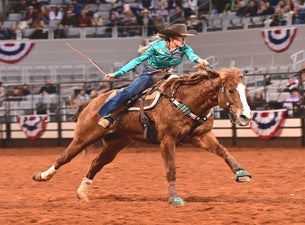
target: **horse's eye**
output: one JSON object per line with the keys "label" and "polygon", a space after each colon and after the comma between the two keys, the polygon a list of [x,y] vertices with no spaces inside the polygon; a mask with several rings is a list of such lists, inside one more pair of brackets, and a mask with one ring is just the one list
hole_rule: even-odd
{"label": "horse's eye", "polygon": [[234,92],[234,90],[232,89],[228,91],[230,93],[228,94],[233,94]]}

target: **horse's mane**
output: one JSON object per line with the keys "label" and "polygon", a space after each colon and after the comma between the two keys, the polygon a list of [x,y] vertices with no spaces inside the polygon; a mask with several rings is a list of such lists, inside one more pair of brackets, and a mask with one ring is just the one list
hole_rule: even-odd
{"label": "horse's mane", "polygon": [[178,78],[168,80],[160,86],[161,91],[165,90],[169,88],[171,89],[171,90],[177,86],[182,85],[191,85],[196,84],[204,80],[219,78],[221,78],[224,82],[228,79],[240,79],[244,76],[243,75],[238,68],[233,67],[229,69],[227,68],[223,68],[218,72],[214,70],[210,69],[206,69],[203,65],[198,65],[194,67],[200,70],[196,71],[198,72],[187,73],[189,74],[184,74]]}
{"label": "horse's mane", "polygon": [[172,89],[177,86],[182,85],[189,85],[196,84],[204,80],[213,79],[219,77],[220,75],[219,73],[213,70],[205,69],[202,65],[198,65],[194,67],[200,70],[196,71],[198,72],[193,72],[181,75],[181,76],[175,79],[170,79],[163,83],[161,87],[159,88],[162,90],[168,89],[168,88]]}

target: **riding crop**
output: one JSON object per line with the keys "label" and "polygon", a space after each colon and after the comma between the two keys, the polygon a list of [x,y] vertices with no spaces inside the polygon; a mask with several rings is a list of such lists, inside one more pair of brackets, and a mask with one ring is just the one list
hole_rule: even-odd
{"label": "riding crop", "polygon": [[84,58],[88,60],[98,71],[105,75],[106,75],[106,74],[96,62],[88,56],[83,53],[77,49],[75,48],[70,44],[66,42],[65,44],[71,49],[75,52],[80,55]]}

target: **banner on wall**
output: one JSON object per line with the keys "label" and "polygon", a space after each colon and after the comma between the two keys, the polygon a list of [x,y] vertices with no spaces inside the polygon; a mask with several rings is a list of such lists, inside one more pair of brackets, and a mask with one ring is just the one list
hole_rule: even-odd
{"label": "banner on wall", "polygon": [[268,29],[264,29],[262,32],[263,39],[268,48],[277,53],[282,52],[288,49],[291,44],[292,43],[297,32],[297,28],[295,27],[288,27],[280,28],[282,27],[278,27],[276,28]]}
{"label": "banner on wall", "polygon": [[48,115],[22,115],[18,117],[18,121],[21,129],[25,134],[29,140],[36,140],[40,138],[46,129]]}
{"label": "banner on wall", "polygon": [[10,42],[12,43],[6,42],[8,43],[0,43],[0,61],[6,63],[13,64],[18,62],[23,59],[26,55],[28,55],[30,51],[31,51],[35,44],[34,42]]}
{"label": "banner on wall", "polygon": [[275,110],[254,111],[253,110],[253,115],[252,119],[250,123],[250,126],[254,132],[258,135],[260,139],[269,140],[275,135],[280,128],[283,121],[284,121],[287,109],[277,109]]}

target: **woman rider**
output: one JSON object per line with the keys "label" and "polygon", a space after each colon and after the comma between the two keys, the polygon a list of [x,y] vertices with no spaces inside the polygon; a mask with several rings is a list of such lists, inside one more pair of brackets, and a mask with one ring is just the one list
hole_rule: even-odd
{"label": "woman rider", "polygon": [[158,34],[160,40],[153,41],[151,44],[139,57],[133,59],[114,73],[110,73],[105,76],[105,79],[110,80],[118,78],[124,74],[134,69],[146,60],[149,65],[144,68],[139,77],[138,77],[128,86],[119,91],[115,96],[109,99],[103,104],[98,113],[101,117],[97,123],[104,128],[106,128],[114,121],[110,114],[117,108],[127,103],[130,99],[153,85],[153,74],[163,69],[164,71],[172,69],[182,63],[184,54],[188,59],[188,60],[194,63],[199,63],[205,66],[210,65],[207,61],[199,57],[190,46],[185,43],[187,36],[195,36],[194,32],[188,31],[185,24],[173,24],[166,29],[160,30]]}

